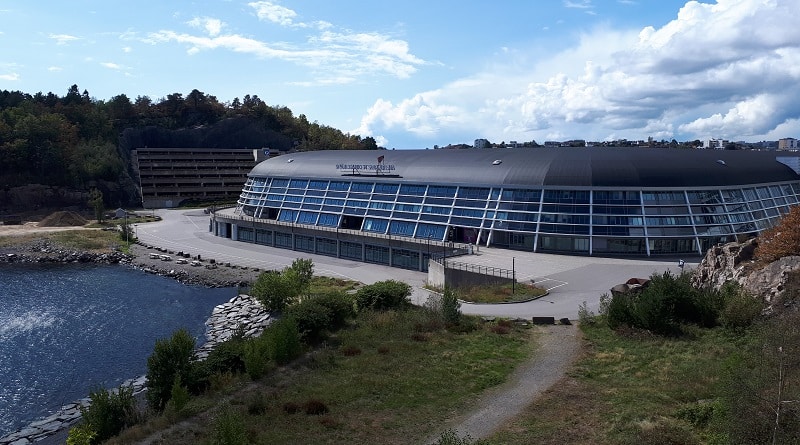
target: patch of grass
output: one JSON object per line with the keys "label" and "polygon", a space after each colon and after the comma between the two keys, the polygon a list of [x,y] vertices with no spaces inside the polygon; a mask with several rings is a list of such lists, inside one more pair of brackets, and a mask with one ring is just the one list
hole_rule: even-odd
{"label": "patch of grass", "polygon": [[346,292],[355,289],[360,284],[355,281],[322,276],[315,276],[310,280],[309,291],[309,295],[326,294],[332,292],[339,291]]}
{"label": "patch of grass", "polygon": [[[745,345],[749,337],[735,336],[721,328],[695,330],[690,338],[667,338],[636,332],[617,334],[602,323],[581,326],[588,348],[569,376],[534,403],[521,415],[490,439],[490,443],[517,444],[562,444],[567,436],[570,444],[707,443],[713,433],[697,426],[685,415],[686,407],[705,403],[714,398],[717,384],[727,358]],[[666,441],[655,441],[656,435]]]}
{"label": "patch of grass", "polygon": [[10,236],[0,237],[0,246],[6,246],[19,245],[32,242],[38,240],[46,240],[53,244],[65,249],[92,251],[106,251],[110,250],[110,246],[120,244],[118,233],[116,232],[96,230],[63,230],[65,231],[45,232],[15,236]]}
{"label": "patch of grass", "polygon": [[546,290],[528,284],[518,283],[513,286],[510,284],[482,286],[474,286],[466,288],[459,288],[457,291],[459,298],[465,301],[476,303],[495,303],[524,301],[540,297],[546,294]]}
{"label": "patch of grass", "polygon": [[[402,311],[362,312],[348,328],[337,332],[337,345],[323,346],[311,356],[327,353],[341,357],[340,345],[357,345],[362,353],[327,362],[326,366],[316,366],[316,360],[307,358],[276,370],[257,382],[250,382],[245,390],[227,397],[233,400],[251,401],[243,409],[254,403],[247,396],[255,391],[276,394],[257,403],[260,416],[245,415],[240,417],[251,443],[289,444],[300,443],[350,444],[355,443],[405,444],[421,443],[456,414],[468,409],[483,390],[503,382],[519,363],[529,357],[534,348],[531,329],[513,328],[508,335],[498,336],[476,321],[478,328],[468,333],[454,333],[444,329],[427,333],[427,342],[417,342],[411,339],[417,325],[426,325],[431,314],[421,307]],[[185,439],[179,427],[159,434],[164,442],[177,445],[203,443],[214,436],[213,422],[204,422],[202,413],[192,423],[197,433]],[[296,415],[306,413],[310,399],[320,401],[328,411],[317,411],[317,415]],[[123,436],[118,443],[129,443]]]}

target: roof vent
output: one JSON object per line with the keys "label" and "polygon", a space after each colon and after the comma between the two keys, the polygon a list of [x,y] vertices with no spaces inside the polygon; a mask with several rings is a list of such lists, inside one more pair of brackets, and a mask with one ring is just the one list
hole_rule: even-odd
{"label": "roof vent", "polygon": [[285,162],[290,163],[294,161],[294,159],[289,159]]}
{"label": "roof vent", "polygon": [[502,160],[501,160],[497,159],[499,160],[494,160],[492,163],[492,165],[500,165],[502,162]]}
{"label": "roof vent", "polygon": [[717,160],[716,162],[724,166],[726,166],[726,164],[724,160]]}

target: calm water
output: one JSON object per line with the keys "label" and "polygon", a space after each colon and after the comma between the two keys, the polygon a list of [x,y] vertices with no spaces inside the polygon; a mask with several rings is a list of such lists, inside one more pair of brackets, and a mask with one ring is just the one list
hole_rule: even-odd
{"label": "calm water", "polygon": [[97,385],[113,389],[125,380],[146,374],[146,360],[152,351],[156,340],[170,336],[177,328],[187,328],[202,343],[204,336],[204,323],[214,306],[230,299],[236,292],[232,289],[210,289],[182,285],[170,279],[156,276],[121,266],[50,266],[0,265],[0,437],[17,430],[34,420],[49,415],[63,405],[84,397]]}

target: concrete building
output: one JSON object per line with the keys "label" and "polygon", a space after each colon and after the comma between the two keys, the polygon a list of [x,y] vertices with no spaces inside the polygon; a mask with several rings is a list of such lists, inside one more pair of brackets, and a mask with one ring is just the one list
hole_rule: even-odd
{"label": "concrete building", "polygon": [[800,186],[798,156],[779,155],[775,152],[690,150],[662,148],[545,148],[532,150],[522,148],[501,150],[320,151],[291,154],[262,162],[250,172],[236,207],[213,215],[209,229],[217,235],[245,241],[402,267],[423,269],[427,251],[451,244],[465,248],[488,246],[540,252],[606,256],[699,255],[716,244],[752,236],[775,224],[781,214],[800,201]]}
{"label": "concrete building", "polygon": [[783,138],[778,140],[778,150],[798,150],[798,140],[794,138]]}
{"label": "concrete building", "polygon": [[175,207],[188,200],[208,201],[233,200],[240,194],[248,174],[258,162],[269,158],[269,149],[155,148],[140,148],[132,151],[132,161],[135,172],[138,176],[143,208]]}

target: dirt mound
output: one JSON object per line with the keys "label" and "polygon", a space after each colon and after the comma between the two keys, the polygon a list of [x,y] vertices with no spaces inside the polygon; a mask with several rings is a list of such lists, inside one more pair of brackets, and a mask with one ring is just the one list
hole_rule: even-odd
{"label": "dirt mound", "polygon": [[40,227],[57,227],[80,226],[86,225],[88,222],[84,217],[77,213],[72,211],[59,211],[49,215],[40,221],[38,225]]}

